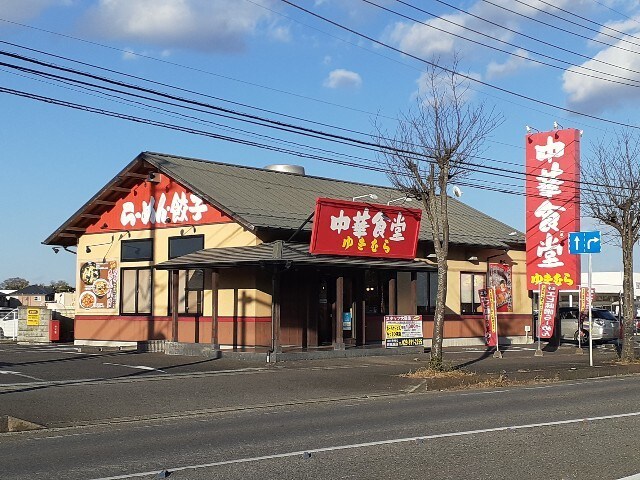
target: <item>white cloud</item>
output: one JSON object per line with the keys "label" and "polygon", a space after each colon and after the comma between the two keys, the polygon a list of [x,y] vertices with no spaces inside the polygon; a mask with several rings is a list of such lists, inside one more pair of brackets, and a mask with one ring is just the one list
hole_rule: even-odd
{"label": "white cloud", "polygon": [[273,39],[280,42],[289,42],[291,39],[291,33],[289,28],[285,26],[273,25],[269,30],[269,36]]}
{"label": "white cloud", "polygon": [[359,88],[362,84],[362,78],[358,73],[343,69],[337,69],[330,72],[329,75],[323,84],[325,87],[334,89],[343,88]]}
{"label": "white cloud", "polygon": [[[424,58],[461,52],[464,57],[472,51],[485,48],[444,32],[450,32],[479,42],[488,43],[493,42],[485,36],[468,31],[471,29],[502,40],[510,41],[515,34],[507,31],[502,26],[517,30],[522,18],[513,13],[481,1],[477,1],[465,10],[479,17],[487,19],[498,25],[490,24],[461,12],[457,12],[430,19],[426,18],[423,24],[412,22],[398,22],[390,26],[384,34],[385,40],[393,44],[403,51]],[[503,5],[510,10],[534,17],[542,14],[522,4],[516,3],[511,0],[495,0],[495,3]],[[576,0],[556,0],[553,4],[559,7],[576,6]],[[541,3],[535,7],[545,10],[555,10],[551,7]],[[506,48],[503,44],[496,44],[500,48]]]}
{"label": "white cloud", "polygon": [[[581,66],[597,70],[604,73],[604,75],[591,72],[586,72],[592,75],[603,76],[610,79],[632,85],[624,85],[581,75],[576,72],[583,71],[577,67],[570,67],[563,75],[563,89],[568,96],[567,103],[570,108],[593,114],[629,105],[634,99],[640,99],[640,74],[628,70],[640,72],[640,52],[626,51],[609,47],[597,53],[593,59],[584,62]],[[596,61],[598,60],[611,64],[623,66],[626,70],[606,65]],[[617,79],[611,75],[624,77],[630,80]],[[618,42],[618,45],[628,47],[625,43]]]}
{"label": "white cloud", "polygon": [[136,60],[138,57],[133,49],[127,48],[125,48],[123,52],[122,57],[124,60]]}
{"label": "white cloud", "polygon": [[[216,52],[239,52],[245,48],[246,37],[255,34],[263,22],[270,21],[271,17],[270,11],[248,2],[233,0],[100,0],[98,4],[88,12],[83,24],[87,31],[106,38],[139,42],[164,48],[182,48]],[[271,4],[271,0],[257,0],[267,6]]]}
{"label": "white cloud", "polygon": [[0,0],[0,17],[13,21],[23,21],[35,17],[47,8],[57,6],[66,6],[71,4],[68,0]]}
{"label": "white cloud", "polygon": [[493,79],[498,77],[505,76],[523,69],[538,66],[538,64],[528,61],[529,56],[527,52],[521,49],[517,49],[515,53],[520,56],[510,56],[505,62],[501,63],[494,61],[489,62],[487,66],[485,75],[487,79]]}

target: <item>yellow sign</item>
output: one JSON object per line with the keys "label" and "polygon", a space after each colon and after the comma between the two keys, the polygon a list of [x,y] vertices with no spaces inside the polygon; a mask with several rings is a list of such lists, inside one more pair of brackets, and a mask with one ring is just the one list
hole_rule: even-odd
{"label": "yellow sign", "polygon": [[40,324],[40,309],[36,308],[28,308],[27,311],[27,326],[39,326]]}

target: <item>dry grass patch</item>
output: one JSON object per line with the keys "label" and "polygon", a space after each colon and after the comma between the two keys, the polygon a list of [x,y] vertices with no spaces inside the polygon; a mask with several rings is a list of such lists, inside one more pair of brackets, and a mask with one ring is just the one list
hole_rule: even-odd
{"label": "dry grass patch", "polygon": [[441,370],[428,367],[424,367],[403,375],[404,377],[420,379],[459,379],[471,377],[477,375],[474,373],[459,369],[447,368]]}

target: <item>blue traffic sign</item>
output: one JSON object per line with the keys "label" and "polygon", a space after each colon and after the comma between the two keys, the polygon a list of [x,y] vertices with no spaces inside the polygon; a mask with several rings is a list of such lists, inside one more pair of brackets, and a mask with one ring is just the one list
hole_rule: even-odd
{"label": "blue traffic sign", "polygon": [[580,254],[601,253],[601,231],[586,231],[584,232],[569,232],[569,253],[574,254]]}

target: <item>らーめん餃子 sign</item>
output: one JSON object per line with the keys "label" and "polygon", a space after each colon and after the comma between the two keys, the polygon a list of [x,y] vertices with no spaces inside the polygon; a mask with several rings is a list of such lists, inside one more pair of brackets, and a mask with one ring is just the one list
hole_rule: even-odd
{"label": "\u3089\u30fc\u3081\u3093\u9903\u5b50 sign", "polygon": [[159,182],[142,181],[131,188],[131,191],[115,202],[114,206],[102,214],[100,218],[87,228],[87,233],[129,230],[141,230],[157,228],[164,228],[184,224],[190,225],[231,222],[232,220],[200,197],[165,175],[159,175]]}
{"label": "\u3089\u30fc\u3081\u3093\u9903\u5b50 sign", "polygon": [[413,259],[415,258],[420,225],[421,210],[324,198],[317,198],[310,249],[310,253],[339,255]]}
{"label": "\u3089\u30fc\u3081\u3093\u9903\u5b50 sign", "polygon": [[578,231],[580,226],[579,183],[579,158],[580,132],[574,129],[556,131],[526,135],[526,221],[527,233],[526,240],[528,289],[537,289],[542,283],[553,284],[560,289],[576,289],[580,279],[580,262],[578,256],[569,254],[568,236],[569,232]]}

